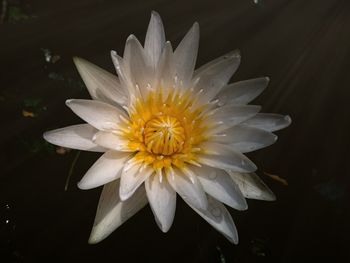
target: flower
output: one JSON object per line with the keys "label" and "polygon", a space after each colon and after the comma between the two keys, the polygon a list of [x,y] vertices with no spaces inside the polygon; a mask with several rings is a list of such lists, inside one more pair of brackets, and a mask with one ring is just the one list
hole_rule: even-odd
{"label": "flower", "polygon": [[246,105],[260,94],[268,84],[269,78],[258,78],[227,84],[240,63],[240,51],[233,51],[208,63],[194,71],[199,41],[199,25],[195,23],[174,51],[170,42],[166,41],[161,18],[156,12],[152,12],[144,46],[132,35],[127,39],[123,59],[113,50],[111,55],[118,77],[80,58],[73,58],[78,70],[93,100],[72,99],[66,101],[67,106],[86,123],[46,132],[43,137],[49,142],[63,147],[104,153],[87,172],[78,184],[79,189],[89,189],[104,185],[99,202],[96,216],[89,242],[96,243],[104,239],[129,218],[149,203],[158,225],[164,233],[170,229],[174,218],[177,194],[197,213],[232,242],[237,244],[238,238],[236,228],[230,214],[223,204],[238,210],[247,210],[246,198],[274,200],[275,196],[254,172],[257,168],[244,154],[270,145],[278,139],[272,132],[288,126],[291,121],[289,117],[276,114],[259,113],[260,106]]}

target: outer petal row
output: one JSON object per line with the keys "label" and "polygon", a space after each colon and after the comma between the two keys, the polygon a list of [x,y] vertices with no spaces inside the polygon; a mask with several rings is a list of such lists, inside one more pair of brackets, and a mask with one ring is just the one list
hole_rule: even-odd
{"label": "outer petal row", "polygon": [[75,57],[73,59],[76,66],[90,94],[92,98],[98,100],[113,104],[118,104],[123,105],[126,101],[126,93],[116,76],[93,64],[82,58]]}
{"label": "outer petal row", "polygon": [[76,99],[72,99],[66,101],[67,106],[71,108],[72,111],[85,121],[94,127],[99,130],[106,131],[114,131],[118,128],[118,124],[121,123],[120,116],[125,116],[125,112],[117,108],[105,103],[99,101]]}
{"label": "outer petal row", "polygon": [[261,129],[272,132],[275,131],[282,129],[290,125],[291,123],[291,119],[287,114],[286,116],[278,114],[270,113],[258,113],[257,115],[250,119],[249,119],[242,123],[242,125],[247,125],[247,126]]}
{"label": "outer petal row", "polygon": [[240,190],[238,186],[224,170],[212,168],[207,166],[201,167],[192,167],[199,180],[202,185],[205,192],[221,202],[229,206],[238,210],[246,210],[248,207],[245,199]]}
{"label": "outer petal row", "polygon": [[199,209],[193,206],[185,200],[190,207],[194,210],[211,225],[217,230],[221,233],[232,243],[237,244],[238,242],[238,235],[236,227],[234,223],[230,214],[223,204],[208,195],[208,207],[205,209]]}
{"label": "outer petal row", "polygon": [[88,171],[78,184],[79,188],[84,190],[94,188],[108,183],[119,178],[120,178],[122,169],[123,169],[124,165],[130,154],[121,152],[112,151],[108,151],[100,157]]}
{"label": "outer petal row", "polygon": [[154,171],[152,167],[146,166],[141,165],[143,164],[137,163],[130,166],[124,166],[124,168],[121,175],[120,190],[120,198],[123,202],[124,201],[130,198],[134,193],[148,177],[152,175]]}
{"label": "outer petal row", "polygon": [[101,194],[96,214],[94,225],[92,229],[89,241],[90,244],[94,244],[100,242],[113,232],[117,228],[136,213],[147,204],[147,200],[146,193],[144,187],[140,187],[133,195],[133,196],[126,201],[122,202],[119,197],[119,180],[116,180],[106,185],[105,185]]}
{"label": "outer petal row", "polygon": [[151,18],[146,35],[145,40],[144,49],[146,57],[147,63],[149,65],[153,68],[154,72],[156,69],[165,41],[165,35],[162,21],[158,13],[154,11],[152,11]]}
{"label": "outer petal row", "polygon": [[268,146],[276,142],[277,136],[267,131],[259,129],[241,125],[237,125],[212,136],[212,141],[224,144],[229,146],[236,151],[243,153],[254,151]]}
{"label": "outer petal row", "polygon": [[179,81],[183,82],[183,87],[187,87],[190,82],[194,70],[197,57],[199,41],[199,26],[197,21],[188,32],[182,40],[174,52],[173,62],[175,73]]}
{"label": "outer petal row", "polygon": [[88,124],[80,124],[78,125],[74,125],[46,132],[43,135],[44,139],[50,143],[64,147],[69,148],[80,150],[90,151],[97,152],[105,152],[106,149],[95,144],[92,140],[93,136],[99,131]]}
{"label": "outer petal row", "polygon": [[212,126],[208,133],[214,134],[227,129],[241,123],[246,121],[253,117],[259,112],[261,108],[260,106],[252,105],[237,106],[235,105],[228,105],[221,107],[217,108],[208,113],[208,121]]}
{"label": "outer petal row", "polygon": [[205,150],[205,154],[198,154],[198,161],[203,164],[216,168],[221,169],[226,169],[244,173],[251,172],[255,171],[257,168],[252,161],[250,161],[247,157],[240,153],[235,151],[228,146],[222,144],[206,142],[200,146]]}
{"label": "outer petal row", "polygon": [[195,92],[202,91],[196,102],[200,105],[206,104],[212,100],[229,81],[232,76],[237,69],[240,63],[240,55],[239,51],[233,51],[213,61],[206,64],[197,70],[194,78],[195,82]]}
{"label": "outer petal row", "polygon": [[182,197],[182,199],[189,203],[194,207],[201,209],[206,209],[207,205],[207,199],[202,187],[197,177],[195,175],[192,179],[194,180],[192,182],[183,172],[179,170],[175,170],[175,175],[167,174],[167,179],[172,188]]}
{"label": "outer petal row", "polygon": [[155,175],[150,177],[146,180],[145,185],[147,196],[149,202],[156,221],[159,227],[163,232],[167,232],[170,228],[173,222],[174,217],[176,208],[176,193],[172,187],[169,184],[166,178],[160,180],[160,175]]}
{"label": "outer petal row", "polygon": [[247,198],[262,200],[269,201],[274,201],[276,198],[272,191],[268,188],[266,184],[254,173],[238,173],[231,171],[227,171],[230,175],[232,179],[236,182],[244,196]]}
{"label": "outer petal row", "polygon": [[261,77],[263,78],[258,78],[241,81],[230,84],[224,87],[217,96],[217,99],[219,99],[219,107],[227,104],[242,105],[247,104],[253,100],[259,95],[261,94],[268,84],[269,80],[270,79],[266,77]]}

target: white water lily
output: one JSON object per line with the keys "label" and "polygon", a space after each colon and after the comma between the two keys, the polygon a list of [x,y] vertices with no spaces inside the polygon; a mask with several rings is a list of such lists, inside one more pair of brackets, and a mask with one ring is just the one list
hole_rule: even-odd
{"label": "white water lily", "polygon": [[270,145],[278,139],[272,132],[288,126],[291,121],[289,117],[276,114],[259,113],[260,106],[246,105],[259,95],[268,84],[268,78],[258,78],[227,84],[240,63],[240,55],[238,51],[233,51],[194,70],[197,54],[199,38],[199,25],[195,23],[174,51],[170,42],[166,41],[162,22],[157,12],[152,12],[144,46],[132,35],[127,39],[123,59],[114,51],[110,52],[118,77],[80,58],[73,58],[78,70],[93,100],[71,99],[66,102],[67,106],[86,123],[46,132],[43,138],[54,144],[70,148],[104,153],[88,171],[78,184],[79,189],[89,189],[104,185],[98,206],[95,220],[89,242],[96,243],[104,239],[129,218],[149,203],[158,225],[164,233],[170,229],[174,218],[177,194],[181,197],[189,206],[233,243],[238,243],[237,231],[230,214],[223,204],[238,210],[247,210],[246,198],[266,200],[274,200],[275,196],[254,172],[257,168],[244,154]]}

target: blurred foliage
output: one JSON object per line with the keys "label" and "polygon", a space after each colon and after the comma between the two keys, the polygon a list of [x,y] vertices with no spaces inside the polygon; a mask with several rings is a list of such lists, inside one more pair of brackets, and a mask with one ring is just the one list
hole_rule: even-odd
{"label": "blurred foliage", "polygon": [[339,201],[345,199],[347,191],[346,189],[346,185],[336,181],[335,179],[332,179],[318,184],[314,186],[315,190],[322,196],[329,201],[334,202]]}
{"label": "blurred foliage", "polygon": [[6,0],[2,0],[1,2],[0,23],[16,23],[25,21],[35,17],[37,16],[31,15],[29,14],[28,9],[30,9],[30,4],[25,1]]}
{"label": "blurred foliage", "polygon": [[251,252],[254,256],[259,257],[265,257],[270,255],[270,251],[268,247],[268,240],[264,238],[255,238],[251,240]]}
{"label": "blurred foliage", "polygon": [[20,7],[14,6],[10,6],[8,9],[8,15],[7,13],[8,18],[8,22],[13,23],[14,23],[31,18],[31,16],[29,16],[23,12],[23,11]]}
{"label": "blurred foliage", "polygon": [[61,59],[60,55],[54,54],[53,54],[51,50],[47,48],[41,48],[42,51],[45,58],[45,61],[48,63],[50,63],[54,64]]}
{"label": "blurred foliage", "polygon": [[42,99],[40,98],[25,98],[23,102],[23,106],[22,115],[25,117],[36,117],[42,112],[47,110],[47,107],[43,105],[42,104]]}
{"label": "blurred foliage", "polygon": [[219,254],[220,262],[221,263],[226,263],[226,260],[221,248],[218,246],[216,246],[216,248]]}
{"label": "blurred foliage", "polygon": [[39,153],[40,152],[44,152],[48,153],[53,154],[56,152],[56,147],[53,145],[47,142],[43,139],[42,138],[38,139],[21,138],[19,141],[21,146],[29,152],[33,154]]}

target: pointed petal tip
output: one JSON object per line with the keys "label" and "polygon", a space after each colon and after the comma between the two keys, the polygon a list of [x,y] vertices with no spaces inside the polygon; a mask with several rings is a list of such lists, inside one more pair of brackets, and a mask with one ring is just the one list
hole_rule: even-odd
{"label": "pointed petal tip", "polygon": [[66,106],[70,107],[71,104],[74,99],[69,99],[65,101]]}
{"label": "pointed petal tip", "polygon": [[128,198],[128,196],[124,193],[120,192],[119,195],[120,200],[122,201],[126,201]]}
{"label": "pointed petal tip", "polygon": [[270,78],[267,76],[265,77],[264,77],[267,83],[269,83],[270,82]]}
{"label": "pointed petal tip", "polygon": [[161,230],[163,233],[167,233],[169,231],[170,227],[163,227],[162,225]]}
{"label": "pointed petal tip", "polygon": [[171,227],[172,223],[170,225],[164,224],[163,225],[155,215],[154,218],[154,219],[156,223],[159,228],[163,233],[167,233]]}
{"label": "pointed petal tip", "polygon": [[192,27],[192,31],[196,34],[199,35],[200,27],[199,28],[199,24],[196,20],[196,23],[195,21]]}
{"label": "pointed petal tip", "polygon": [[76,63],[80,61],[81,60],[83,59],[77,56],[73,56],[73,58],[72,58],[74,63]]}
{"label": "pointed petal tip", "polygon": [[277,199],[275,194],[270,190],[269,192],[266,192],[263,200],[266,201],[276,201],[276,199]]}
{"label": "pointed petal tip", "polygon": [[246,201],[246,199],[244,205],[243,204],[239,207],[235,206],[234,210],[235,209],[239,211],[244,211],[248,210],[248,203]]}
{"label": "pointed petal tip", "polygon": [[241,51],[239,49],[235,49],[237,50],[234,50],[232,56],[234,57],[241,58]]}
{"label": "pointed petal tip", "polygon": [[292,120],[290,116],[288,115],[287,114],[284,118],[288,123],[286,127],[289,126],[292,122]]}
{"label": "pointed petal tip", "polygon": [[160,229],[163,233],[166,233],[170,230],[171,226],[172,225],[166,225],[160,223],[160,221],[159,223],[155,217],[155,220]]}
{"label": "pointed petal tip", "polygon": [[253,162],[249,159],[248,158],[249,164],[248,162],[249,167],[246,167],[247,172],[249,173],[257,171],[257,167],[254,162]]}
{"label": "pointed petal tip", "polygon": [[224,235],[232,244],[237,245],[239,242],[239,238],[237,229],[235,225],[233,225],[233,229],[232,227],[231,231],[225,233]]}
{"label": "pointed petal tip", "polygon": [[85,183],[84,181],[80,181],[77,183],[77,187],[81,190],[87,190],[92,188],[90,187],[88,187]]}
{"label": "pointed petal tip", "polygon": [[154,10],[152,10],[151,13],[151,17],[155,17],[160,18],[160,16],[158,12]]}
{"label": "pointed petal tip", "polygon": [[47,131],[42,134],[43,139],[44,139],[49,142],[48,138],[49,138],[50,131]]}
{"label": "pointed petal tip", "polygon": [[127,42],[137,40],[136,36],[134,34],[130,34],[132,35],[129,35],[126,41]]}
{"label": "pointed petal tip", "polygon": [[[269,146],[277,142],[278,138],[278,136],[277,135],[273,133],[269,133],[268,141],[266,141],[266,143],[262,148],[268,147]],[[255,149],[253,150],[257,150],[259,149]]]}
{"label": "pointed petal tip", "polygon": [[238,245],[239,241],[238,236],[236,237],[228,237],[229,241],[235,245]]}
{"label": "pointed petal tip", "polygon": [[242,207],[243,208],[238,211],[247,211],[248,209],[248,203],[246,206]]}
{"label": "pointed petal tip", "polygon": [[58,145],[55,143],[55,139],[51,137],[55,137],[54,134],[54,132],[52,131],[47,131],[45,132],[44,132],[42,136],[43,136],[43,139],[49,143],[56,145]]}
{"label": "pointed petal tip", "polygon": [[95,232],[94,226],[91,232],[90,236],[88,240],[88,244],[93,245],[94,245],[102,241],[104,239],[102,238],[97,236],[99,235],[96,235],[96,230]]}
{"label": "pointed petal tip", "polygon": [[119,191],[119,196],[120,200],[124,202],[125,201],[129,199],[131,197],[133,193],[125,192],[123,191],[122,186]]}

